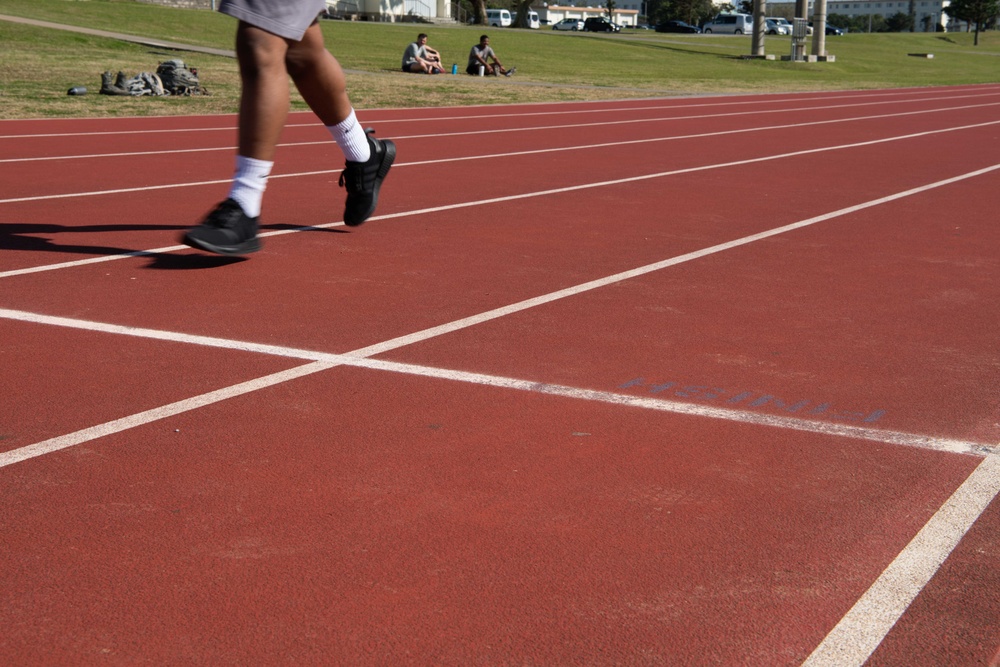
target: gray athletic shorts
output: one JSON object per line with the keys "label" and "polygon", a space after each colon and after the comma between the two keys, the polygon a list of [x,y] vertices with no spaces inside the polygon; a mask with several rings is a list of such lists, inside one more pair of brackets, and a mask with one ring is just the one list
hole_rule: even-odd
{"label": "gray athletic shorts", "polygon": [[305,32],[316,19],[318,15],[326,9],[326,0],[222,0],[218,8],[220,12],[234,17],[244,22],[279,36],[297,41],[301,40]]}

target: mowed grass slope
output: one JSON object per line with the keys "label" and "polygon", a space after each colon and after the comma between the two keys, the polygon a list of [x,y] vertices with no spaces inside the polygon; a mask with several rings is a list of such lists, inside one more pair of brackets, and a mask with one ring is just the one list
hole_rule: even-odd
{"label": "mowed grass slope", "polygon": [[[837,56],[834,63],[798,63],[742,59],[750,50],[750,37],[659,34],[649,31],[604,35],[459,26],[328,21],[322,23],[328,46],[348,72],[350,94],[357,108],[430,106],[577,100],[717,93],[780,92],[1000,82],[1000,32],[982,33],[977,47],[968,33],[851,34],[827,38],[827,53]],[[235,112],[239,93],[238,73],[234,59],[188,51],[176,51],[0,20],[0,118]],[[126,0],[0,0],[0,14],[105,30],[158,40],[232,50],[235,21],[207,10],[173,9]],[[433,77],[403,74],[398,70],[401,52],[420,30],[430,34],[430,43],[463,70],[469,49],[485,31],[505,64],[519,67],[516,77],[498,80],[447,74]],[[198,67],[210,97],[124,99],[97,95],[102,71],[134,73],[154,70],[159,61],[178,57]],[[789,37],[767,37],[766,52],[780,57],[790,50]],[[68,87],[84,85],[93,93],[83,97],[67,97]],[[933,53],[935,58],[916,58],[911,53]],[[305,108],[297,96],[292,105]]]}

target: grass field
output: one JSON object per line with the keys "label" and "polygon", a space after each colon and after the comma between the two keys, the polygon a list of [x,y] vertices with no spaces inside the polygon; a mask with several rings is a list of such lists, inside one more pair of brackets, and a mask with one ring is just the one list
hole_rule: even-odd
{"label": "grass field", "polygon": [[[790,51],[789,37],[768,37],[765,49],[779,60],[748,60],[740,57],[750,53],[750,37],[658,34],[650,31],[604,35],[536,30],[486,29],[480,26],[432,26],[415,24],[323,21],[327,45],[348,71],[351,98],[357,108],[459,105],[725,93],[780,92],[1000,82],[1000,32],[984,32],[977,47],[968,33],[851,34],[827,38],[827,53],[837,57],[834,63],[790,63],[779,59]],[[116,40],[0,20],[0,118],[218,113],[235,111],[240,85],[235,61],[228,57],[154,48]],[[205,47],[232,49],[234,20],[210,11],[173,9],[125,0],[0,0],[0,14],[59,23]],[[198,67],[211,96],[190,98],[123,98],[93,95],[67,97],[68,88],[82,84],[96,94],[102,71],[134,73],[154,70],[159,61],[178,57]],[[421,31],[430,33],[430,43],[463,70],[469,47],[486,31],[505,64],[518,66],[518,74],[510,79],[481,79],[463,75],[417,76],[398,72],[401,50]],[[933,53],[934,58],[916,58],[910,53]],[[292,105],[305,108],[298,97]]]}

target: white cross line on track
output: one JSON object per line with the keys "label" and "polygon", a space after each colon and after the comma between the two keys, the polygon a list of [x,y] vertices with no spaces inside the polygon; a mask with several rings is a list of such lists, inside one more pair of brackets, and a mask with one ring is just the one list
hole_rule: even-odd
{"label": "white cross line on track", "polygon": [[[391,137],[395,141],[447,137],[471,136],[534,131],[568,130],[586,128],[635,124],[686,121],[822,110],[836,110],[857,107],[900,103],[896,101],[887,102],[883,101],[819,107],[802,107],[681,116],[604,121],[581,123],[492,129],[408,135],[395,135]],[[987,103],[897,112],[882,114],[750,128],[682,136],[675,138],[696,138],[734,133],[848,122],[972,109],[1000,105],[1000,101]],[[227,146],[90,154],[13,158],[0,159],[0,164],[106,158],[134,157],[228,151],[236,150],[234,145]],[[278,144],[281,148],[323,145],[332,145],[332,140],[290,142]],[[949,98],[950,101],[967,97],[993,97],[997,95],[969,95]],[[624,144],[639,142],[620,142]],[[665,140],[661,138],[649,141]],[[0,200],[2,204],[9,200]]]}
{"label": "white cross line on track", "polygon": [[[368,358],[373,355],[402,347],[595,288],[588,283],[580,286],[523,302],[344,354],[339,354],[83,320],[5,309],[0,309],[0,318],[45,325],[306,360],[312,363],[232,386],[0,454],[0,468],[110,434],[125,430],[263,388],[339,366],[348,366],[570,398],[722,420],[837,437],[843,437],[962,454],[985,455],[1000,451],[989,444],[882,429],[878,429],[717,407],[532,381],[495,375]],[[595,282],[601,286],[626,279],[619,275]]]}
{"label": "white cross line on track", "polygon": [[[708,170],[738,166],[829,151],[853,148],[894,141],[917,138],[930,135],[1000,124],[998,120],[971,125],[948,128],[834,146],[817,148],[710,165],[705,165],[643,175],[493,198],[462,202],[371,217],[370,221],[387,220],[465,208],[604,187]],[[93,264],[171,252],[189,249],[184,244],[144,250],[0,272],[0,279]],[[261,233],[261,238],[341,226],[341,221],[329,223]],[[407,164],[430,164],[479,158],[452,158],[448,159]],[[325,171],[283,175],[289,177],[330,173]],[[517,154],[526,154],[568,149],[540,149],[536,151],[524,151]],[[969,174],[978,175],[994,170],[998,164]],[[207,184],[198,183],[156,187],[184,187]],[[110,190],[99,193],[84,193],[78,196],[88,196],[92,194],[108,194]],[[229,179],[222,181],[212,181],[206,183],[227,183]],[[938,183],[946,184],[953,179],[947,179]],[[856,207],[849,207],[840,211],[850,211]],[[959,180],[969,175],[954,177]],[[859,204],[863,209],[868,204]],[[156,189],[152,187],[141,190]]]}
{"label": "white cross line on track", "polygon": [[[563,116],[574,114],[639,112],[649,110],[676,110],[725,106],[743,106],[769,104],[783,101],[789,98],[776,98],[753,100],[729,100],[691,104],[673,104],[615,107],[605,107],[589,109],[562,109],[555,111],[527,111],[518,113],[518,118],[556,115]],[[0,135],[0,139],[47,138],[137,134],[153,134],[195,132],[236,131],[235,125],[198,128],[178,128],[122,130],[110,130],[86,132]],[[400,124],[444,121],[481,120],[496,118],[509,118],[510,114],[464,114],[454,116],[430,116],[372,120],[372,122]],[[934,92],[919,88],[906,91],[896,91],[892,93],[866,94],[867,90],[854,94],[826,95],[812,97],[796,97],[790,99],[797,103],[808,101],[826,101],[832,99],[859,99],[885,97],[901,97],[905,95],[927,95]],[[955,96],[953,88],[920,100],[904,100],[898,99],[872,103],[894,103],[918,101],[939,101],[943,95],[947,100],[1000,94],[1000,89],[994,88],[995,92],[979,92],[990,87],[966,88],[971,94]],[[317,122],[305,123],[289,123],[285,128],[315,127]],[[313,115],[311,111],[299,111],[291,115]],[[588,104],[593,102],[564,102],[560,104]],[[473,107],[455,107],[465,111]],[[806,107],[807,110],[828,107]],[[492,104],[480,108],[493,108]],[[382,109],[379,111],[392,111],[392,109]],[[414,109],[407,108],[408,113]]]}
{"label": "white cross line on track", "polygon": [[[989,445],[919,435],[835,425],[824,422],[766,416],[755,413],[578,389],[492,376],[367,359],[373,356],[535,307],[755,242],[995,171],[1000,168],[998,164],[779,227],[580,284],[356,350],[342,355],[94,322],[0,309],[1,318],[92,330],[312,360],[312,364],[300,368],[292,378],[344,364],[534,391],[704,416],[849,437],[854,437],[939,450],[981,455],[994,451]],[[108,432],[116,432],[214,402],[254,390],[258,381],[270,386],[293,371],[284,372],[143,413],[103,425],[0,454],[0,466],[74,445]]]}

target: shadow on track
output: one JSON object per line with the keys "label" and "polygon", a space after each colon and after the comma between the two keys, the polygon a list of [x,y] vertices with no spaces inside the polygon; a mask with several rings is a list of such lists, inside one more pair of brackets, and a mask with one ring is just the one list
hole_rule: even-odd
{"label": "shadow on track", "polygon": [[[160,252],[94,244],[62,244],[53,238],[62,233],[108,233],[138,231],[159,231],[182,232],[190,226],[142,225],[121,225],[113,224],[72,226],[42,223],[0,223],[0,250],[6,250],[45,253],[60,253],[96,256],[119,256],[152,257],[146,268],[165,270],[201,269],[215,268],[245,261],[249,257],[241,256],[223,256],[207,254],[192,249],[191,253]],[[350,233],[346,230],[278,224],[261,227],[261,231],[284,231],[288,230],[336,233]],[[180,243],[178,237],[172,237],[175,242]]]}

